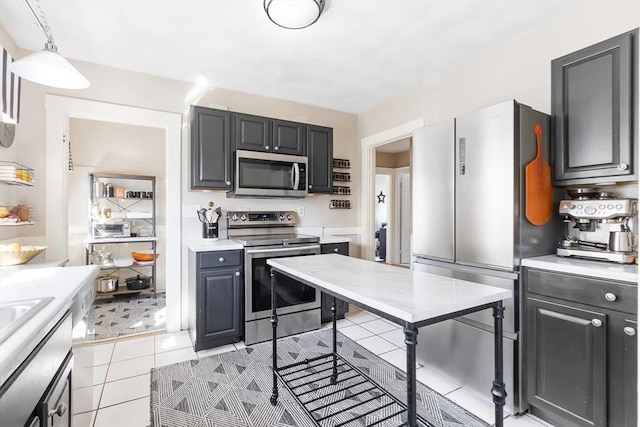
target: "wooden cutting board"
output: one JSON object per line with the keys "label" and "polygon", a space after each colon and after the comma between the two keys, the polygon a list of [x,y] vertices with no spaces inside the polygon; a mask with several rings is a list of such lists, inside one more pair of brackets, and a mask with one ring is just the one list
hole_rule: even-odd
{"label": "wooden cutting board", "polygon": [[525,166],[525,172],[525,215],[528,221],[534,225],[541,226],[547,223],[551,218],[553,214],[553,189],[551,183],[551,170],[549,164],[544,160],[542,142],[542,127],[539,123],[534,126],[534,132],[536,136],[537,152],[535,159]]}

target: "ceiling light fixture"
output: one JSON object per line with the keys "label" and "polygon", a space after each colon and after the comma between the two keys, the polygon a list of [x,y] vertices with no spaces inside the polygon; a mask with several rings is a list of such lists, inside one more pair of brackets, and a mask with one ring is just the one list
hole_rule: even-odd
{"label": "ceiling light fixture", "polygon": [[23,0],[29,11],[37,24],[45,34],[47,41],[43,50],[29,55],[25,57],[15,61],[9,65],[9,70],[18,76],[31,81],[48,86],[67,89],[82,89],[87,87],[91,84],[85,77],[62,56],[57,52],[57,48],[54,42],[52,34],[43,11],[38,0],[36,2],[40,11],[41,21],[27,0]]}
{"label": "ceiling light fixture", "polygon": [[308,27],[318,20],[323,10],[326,0],[264,0],[264,9],[267,15],[272,22],[281,27],[289,29],[300,29]]}

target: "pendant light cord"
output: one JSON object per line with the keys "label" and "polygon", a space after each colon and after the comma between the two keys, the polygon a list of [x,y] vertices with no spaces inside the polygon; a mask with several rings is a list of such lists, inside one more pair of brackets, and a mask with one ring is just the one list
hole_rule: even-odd
{"label": "pendant light cord", "polygon": [[46,15],[40,4],[40,0],[35,0],[40,13],[40,19],[32,7],[27,0],[23,0],[24,5],[25,4],[33,18],[37,24],[44,33],[47,39],[48,44],[54,45],[53,36],[47,20]]}

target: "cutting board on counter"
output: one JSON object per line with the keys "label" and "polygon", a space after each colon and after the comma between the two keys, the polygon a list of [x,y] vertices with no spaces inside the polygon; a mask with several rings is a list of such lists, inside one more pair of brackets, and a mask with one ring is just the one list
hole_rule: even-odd
{"label": "cutting board on counter", "polygon": [[553,189],[551,183],[551,170],[549,165],[544,159],[542,143],[542,127],[539,123],[534,126],[534,133],[536,137],[537,153],[533,161],[525,166],[525,215],[528,221],[534,225],[541,226],[547,223],[551,218],[553,214]]}

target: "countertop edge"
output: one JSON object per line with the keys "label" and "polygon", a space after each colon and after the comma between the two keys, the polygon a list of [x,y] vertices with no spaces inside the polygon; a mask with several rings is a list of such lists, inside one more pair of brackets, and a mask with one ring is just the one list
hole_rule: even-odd
{"label": "countertop edge", "polygon": [[521,266],[541,269],[596,278],[620,281],[625,282],[638,283],[638,265],[634,264],[621,264],[564,257],[559,257],[555,255],[546,255],[541,257],[523,258],[521,262]]}

